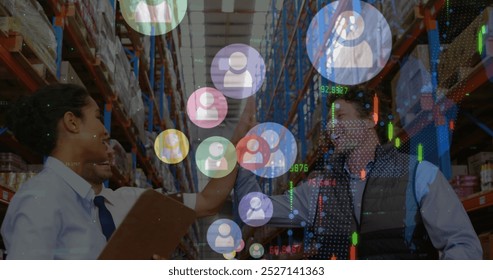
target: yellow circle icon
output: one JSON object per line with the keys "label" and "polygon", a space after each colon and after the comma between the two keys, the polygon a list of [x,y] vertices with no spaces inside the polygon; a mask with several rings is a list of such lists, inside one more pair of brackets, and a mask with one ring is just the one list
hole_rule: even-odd
{"label": "yellow circle icon", "polygon": [[175,164],[179,163],[185,159],[188,154],[189,150],[189,142],[186,136],[181,131],[174,129],[169,129],[160,133],[156,139],[154,145],[154,150],[156,155],[159,159],[165,163],[170,164]]}

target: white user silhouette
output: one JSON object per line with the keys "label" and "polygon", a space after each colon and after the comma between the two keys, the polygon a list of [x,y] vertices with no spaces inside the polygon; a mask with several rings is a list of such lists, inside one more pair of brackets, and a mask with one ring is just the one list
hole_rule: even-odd
{"label": "white user silhouette", "polygon": [[135,11],[135,23],[171,23],[172,17],[171,9],[166,0],[161,3],[156,5],[150,5],[145,2],[147,1],[142,1],[137,4]]}
{"label": "white user silhouette", "polygon": [[338,17],[335,26],[335,39],[331,46],[326,50],[327,60],[327,68],[371,68],[373,65],[373,53],[369,43],[365,40],[361,41],[359,44],[355,41],[363,35],[365,28],[365,23],[363,17],[358,13],[354,11],[344,11]]}
{"label": "white user silhouette", "polygon": [[251,207],[247,212],[247,220],[261,220],[265,219],[265,213],[263,209],[261,208],[262,204],[262,200],[258,197],[252,197],[250,201],[250,207]]}
{"label": "white user silhouette", "polygon": [[[230,70],[227,71],[225,75],[224,80],[223,86],[226,88],[253,88],[253,81],[251,73],[246,69],[248,64],[248,60],[245,54],[241,52],[234,52],[229,59]],[[233,69],[236,73],[232,72]]]}
{"label": "white user silhouette", "polygon": [[203,121],[208,120],[215,121],[219,120],[218,111],[214,106],[215,100],[214,95],[208,92],[205,92],[200,96],[199,101],[200,106],[197,110],[197,112],[196,119],[199,120]]}
{"label": "white user silhouette", "polygon": [[222,223],[218,228],[218,232],[220,234],[216,237],[215,242],[215,247],[234,247],[234,238],[230,235],[231,233],[231,228],[227,223]]}

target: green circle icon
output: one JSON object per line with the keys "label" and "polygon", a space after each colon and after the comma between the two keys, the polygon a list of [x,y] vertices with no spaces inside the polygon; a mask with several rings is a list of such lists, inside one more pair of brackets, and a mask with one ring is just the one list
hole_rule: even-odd
{"label": "green circle icon", "polygon": [[186,13],[188,5],[188,1],[184,0],[120,0],[120,6],[123,17],[129,26],[136,31],[145,35],[162,35],[172,30],[178,26],[184,17]]}
{"label": "green circle icon", "polygon": [[236,154],[236,150],[233,144],[225,138],[216,136],[205,139],[198,147],[196,154],[196,164],[200,171],[205,175],[211,178],[222,178],[229,174],[235,167],[237,158]]}

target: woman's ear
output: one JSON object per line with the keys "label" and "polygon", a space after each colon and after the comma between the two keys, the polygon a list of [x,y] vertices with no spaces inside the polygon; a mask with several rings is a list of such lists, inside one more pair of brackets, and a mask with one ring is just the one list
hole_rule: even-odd
{"label": "woman's ear", "polygon": [[63,126],[65,129],[66,130],[72,133],[78,133],[80,130],[80,119],[71,112],[69,111],[65,113],[63,117]]}

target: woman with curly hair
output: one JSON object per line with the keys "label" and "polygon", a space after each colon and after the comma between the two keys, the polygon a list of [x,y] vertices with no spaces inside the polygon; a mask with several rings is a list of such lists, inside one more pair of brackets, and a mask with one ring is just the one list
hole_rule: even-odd
{"label": "woman with curly hair", "polygon": [[85,89],[77,85],[64,84],[44,87],[31,96],[22,98],[12,106],[7,116],[7,125],[20,143],[47,157],[42,172],[23,184],[13,198],[7,211],[1,230],[9,259],[95,259],[107,242],[97,223],[97,212],[93,204],[94,194],[90,184],[81,177],[83,166],[89,163],[99,163],[108,161],[106,151],[108,135],[101,121],[101,113],[97,104]]}

